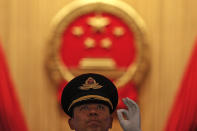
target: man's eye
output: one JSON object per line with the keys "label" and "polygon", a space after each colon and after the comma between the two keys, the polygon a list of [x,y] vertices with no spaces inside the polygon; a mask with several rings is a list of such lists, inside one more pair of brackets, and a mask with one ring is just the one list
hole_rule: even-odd
{"label": "man's eye", "polygon": [[88,110],[88,106],[81,106],[80,108],[80,112],[82,110]]}
{"label": "man's eye", "polygon": [[103,105],[98,105],[97,108],[99,110],[104,110],[105,109]]}

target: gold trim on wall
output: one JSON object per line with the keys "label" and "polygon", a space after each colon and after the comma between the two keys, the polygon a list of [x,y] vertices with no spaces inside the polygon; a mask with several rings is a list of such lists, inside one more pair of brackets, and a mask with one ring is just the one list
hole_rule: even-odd
{"label": "gold trim on wall", "polygon": [[[137,46],[137,53],[136,58],[134,61],[126,70],[121,76],[114,81],[117,87],[121,87],[128,83],[131,80],[137,84],[141,81],[147,69],[148,65],[148,50],[146,37],[145,30],[145,25],[141,17],[136,13],[134,9],[125,3],[121,1],[117,0],[76,0],[67,5],[57,14],[53,20],[52,25],[52,32],[50,36],[49,44],[48,62],[46,63],[50,65],[48,67],[50,74],[50,75],[56,82],[60,82],[61,78],[67,81],[69,81],[74,78],[75,75],[69,70],[67,68],[60,59],[59,52],[61,41],[62,33],[74,19],[82,15],[92,12],[104,12],[112,14],[118,17],[124,21],[134,33],[136,48]],[[57,74],[55,75],[53,77],[53,74]]]}

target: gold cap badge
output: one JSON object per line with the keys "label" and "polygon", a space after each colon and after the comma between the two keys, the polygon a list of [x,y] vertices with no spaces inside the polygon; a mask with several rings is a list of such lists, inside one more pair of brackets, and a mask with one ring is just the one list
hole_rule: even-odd
{"label": "gold cap badge", "polygon": [[83,85],[79,87],[79,89],[84,90],[94,89],[98,89],[102,88],[101,84],[100,86],[98,82],[97,84],[96,81],[91,77],[90,77],[85,81],[85,85],[84,83]]}

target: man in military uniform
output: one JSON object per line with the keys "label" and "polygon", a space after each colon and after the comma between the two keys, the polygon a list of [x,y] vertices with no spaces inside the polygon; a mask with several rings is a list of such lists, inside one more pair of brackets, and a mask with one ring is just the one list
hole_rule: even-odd
{"label": "man in military uniform", "polygon": [[[66,86],[63,91],[61,99],[61,104],[63,109],[66,114],[70,116],[70,118],[68,122],[71,129],[77,131],[108,131],[112,126],[113,119],[112,114],[115,110],[117,106],[118,100],[118,93],[116,88],[114,84],[107,78],[101,75],[97,74],[87,73],[89,74],[83,74],[72,79]],[[117,112],[120,123],[124,131],[140,131],[140,122],[139,109],[136,103],[128,98],[122,99],[128,108],[128,110],[124,109],[119,109]],[[124,113],[127,118],[126,120],[123,116]]]}

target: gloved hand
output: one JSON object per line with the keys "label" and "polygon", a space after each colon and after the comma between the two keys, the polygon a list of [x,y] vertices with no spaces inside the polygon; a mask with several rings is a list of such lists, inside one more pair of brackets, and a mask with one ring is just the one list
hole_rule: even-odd
{"label": "gloved hand", "polygon": [[[132,100],[127,97],[128,98],[124,98],[122,99],[124,103],[128,108],[128,110],[124,109],[118,109],[117,112],[118,117],[120,124],[124,131],[141,131],[140,124],[140,111],[138,105]],[[126,117],[126,120],[123,116],[123,113]]]}

